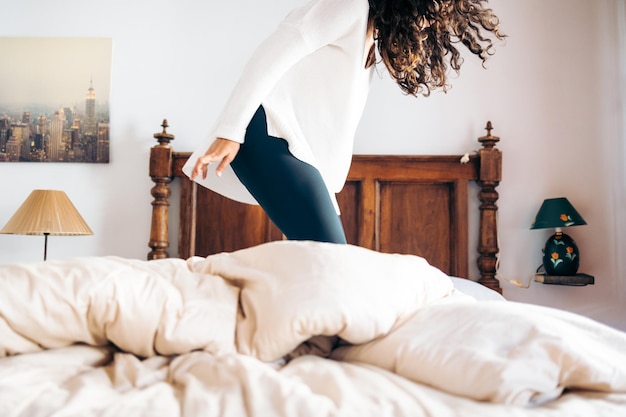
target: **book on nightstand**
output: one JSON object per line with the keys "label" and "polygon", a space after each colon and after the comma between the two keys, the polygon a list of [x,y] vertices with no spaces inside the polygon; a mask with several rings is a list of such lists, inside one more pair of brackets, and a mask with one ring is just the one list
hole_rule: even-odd
{"label": "book on nightstand", "polygon": [[567,285],[572,286],[577,286],[594,285],[594,276],[588,274],[580,273],[573,275],[566,276],[562,275],[552,275],[537,273],[535,276],[535,281],[545,284]]}

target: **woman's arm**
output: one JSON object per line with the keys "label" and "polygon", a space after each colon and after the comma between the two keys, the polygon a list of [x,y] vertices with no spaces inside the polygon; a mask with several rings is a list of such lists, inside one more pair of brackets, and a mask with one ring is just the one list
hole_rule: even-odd
{"label": "woman's arm", "polygon": [[359,6],[364,0],[318,0],[292,11],[266,40],[261,43],[244,68],[243,72],[219,118],[214,135],[243,143],[247,125],[262,102],[284,75],[300,60],[315,50],[333,43],[350,31],[356,30],[355,23],[363,20],[359,10],[366,14],[368,9]]}

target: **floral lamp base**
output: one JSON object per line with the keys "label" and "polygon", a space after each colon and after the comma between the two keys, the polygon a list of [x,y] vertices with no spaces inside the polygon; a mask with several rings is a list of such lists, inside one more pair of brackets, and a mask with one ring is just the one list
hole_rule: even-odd
{"label": "floral lamp base", "polygon": [[562,232],[558,231],[548,239],[545,245],[543,257],[543,266],[547,275],[575,275],[578,270],[580,261],[578,247],[572,238]]}

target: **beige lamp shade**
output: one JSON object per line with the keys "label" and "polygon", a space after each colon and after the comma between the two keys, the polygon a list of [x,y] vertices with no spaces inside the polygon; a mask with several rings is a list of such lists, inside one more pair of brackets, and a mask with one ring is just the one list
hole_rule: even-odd
{"label": "beige lamp shade", "polygon": [[57,190],[34,190],[19,208],[0,232],[2,234],[37,235],[92,235],[93,233],[65,193]]}

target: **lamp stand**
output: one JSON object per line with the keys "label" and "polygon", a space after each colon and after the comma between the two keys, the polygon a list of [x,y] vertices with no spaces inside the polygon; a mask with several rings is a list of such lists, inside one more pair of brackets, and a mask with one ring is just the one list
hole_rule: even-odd
{"label": "lamp stand", "polygon": [[575,275],[579,267],[579,250],[574,240],[569,236],[562,232],[561,228],[557,228],[555,234],[548,239],[545,245],[543,257],[543,265],[545,270],[548,275],[562,275],[566,276]]}
{"label": "lamp stand", "polygon": [[49,233],[44,233],[44,261],[46,261],[47,257],[47,249],[48,237]]}

